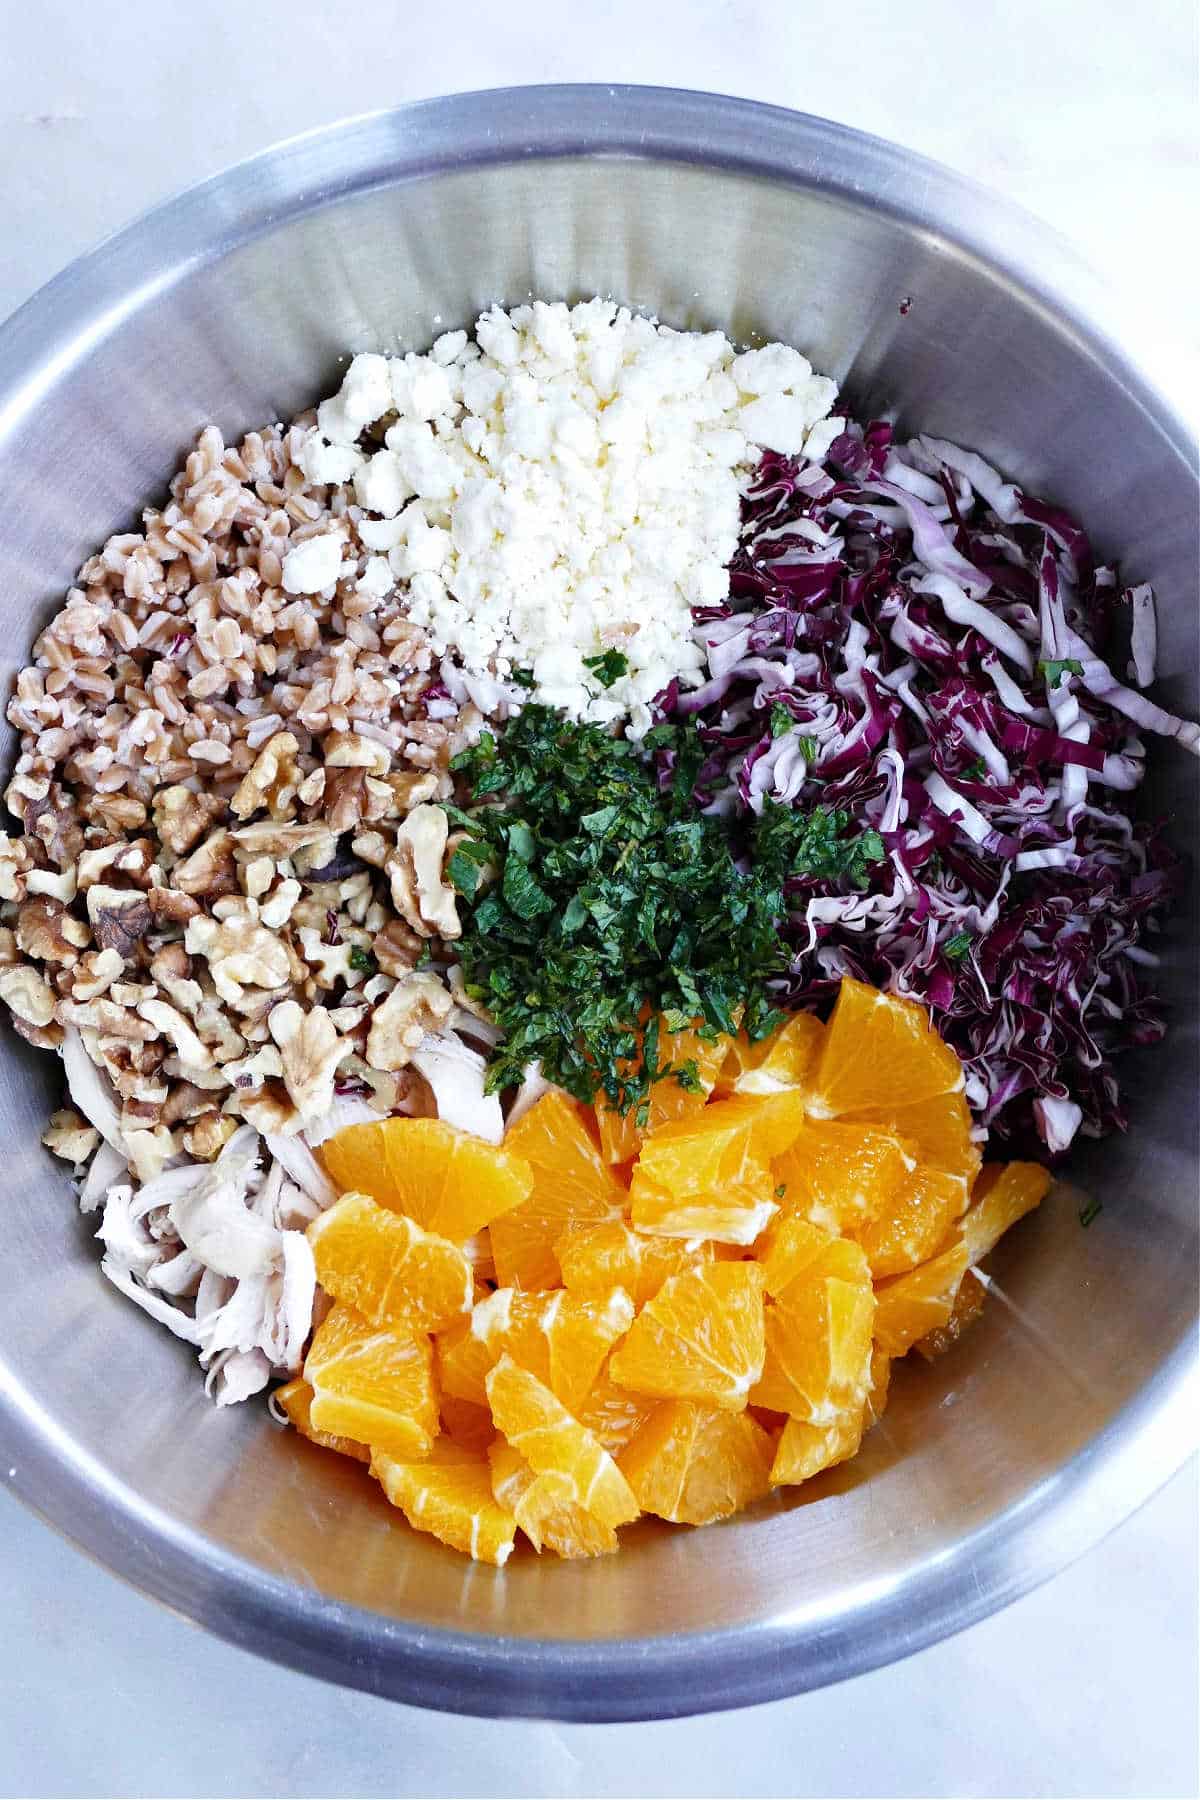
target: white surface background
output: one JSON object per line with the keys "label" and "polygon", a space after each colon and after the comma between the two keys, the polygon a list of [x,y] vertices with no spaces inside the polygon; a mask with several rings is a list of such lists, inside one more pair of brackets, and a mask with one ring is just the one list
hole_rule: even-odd
{"label": "white surface background", "polygon": [[[450,90],[549,80],[640,81],[729,91],[831,116],[918,148],[1010,194],[1057,225],[1108,273],[1152,293],[1173,330],[1196,338],[1196,13],[1190,0],[1149,0],[1129,9],[1060,0],[578,0],[572,10],[524,0],[504,4],[209,0],[184,7],[173,0],[0,0],[0,317],[77,253],[156,199],[280,138],[349,114]],[[903,1664],[817,1695],[733,1715],[639,1727],[500,1725],[408,1711],[276,1670],[201,1635],[94,1568],[6,1498],[0,1504],[0,1791],[7,1795],[1195,1795],[1197,1791],[1196,1478],[1194,1468],[1080,1565],[998,1617]]]}

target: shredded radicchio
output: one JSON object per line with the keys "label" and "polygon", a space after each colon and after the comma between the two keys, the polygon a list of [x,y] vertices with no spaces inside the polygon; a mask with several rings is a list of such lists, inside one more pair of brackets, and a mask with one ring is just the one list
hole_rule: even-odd
{"label": "shredded radicchio", "polygon": [[709,752],[696,792],[706,811],[761,812],[765,800],[842,808],[881,834],[886,851],[864,892],[804,877],[791,880],[784,936],[792,957],[778,997],[788,1007],[825,1006],[845,973],[923,1002],[966,1065],[968,1098],[979,1121],[1002,1139],[1060,1154],[1075,1136],[1125,1128],[1113,1057],[1163,1035],[1163,1017],[1142,982],[1157,960],[1142,940],[1159,929],[1182,873],[1159,824],[1131,818],[1124,806],[1144,775],[1144,733],[1163,734],[1200,753],[1200,728],[1166,713],[1141,692],[1154,677],[1154,599],[1146,585],[1122,589],[1114,568],[1097,566],[1086,534],[1066,513],[1022,493],[980,457],[930,437],[897,446],[887,423],[847,427],[820,465],[766,453],[743,500],[742,545],[732,567],[730,604],[696,614],[710,678],[698,690],[663,694],[662,710],[696,717]]}

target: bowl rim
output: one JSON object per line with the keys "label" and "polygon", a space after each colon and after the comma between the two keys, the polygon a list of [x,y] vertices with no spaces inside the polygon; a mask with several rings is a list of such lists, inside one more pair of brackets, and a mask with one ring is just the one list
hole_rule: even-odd
{"label": "bowl rim", "polygon": [[[332,1600],[266,1573],[148,1505],[76,1444],[0,1364],[0,1455],[8,1488],[79,1547],[143,1591],[235,1644],[327,1680],[429,1708],[489,1716],[537,1716],[584,1722],[674,1717],[777,1699],[868,1671],[965,1628],[1059,1571],[1131,1514],[1183,1465],[1194,1446],[1200,1399],[1195,1334],[1189,1332],[1123,1410],[1074,1457],[983,1527],[899,1578],[863,1585],[832,1605],[806,1607],[782,1619],[707,1632],[596,1641],[499,1637],[416,1626]],[[424,100],[330,125],[281,142],[151,208],[55,276],[0,327],[0,437],[134,307],[279,221],[355,192],[491,163],[596,156],[697,164],[833,192],[881,208],[983,260],[1074,331],[1082,353],[1104,362],[1189,466],[1195,460],[1194,433],[1166,396],[1169,359],[1161,333],[1134,330],[1129,297],[1114,296],[1051,228],[978,184],[893,143],[817,117],[713,93],[626,85],[568,84],[497,89]],[[1148,347],[1135,366],[1120,343]]]}

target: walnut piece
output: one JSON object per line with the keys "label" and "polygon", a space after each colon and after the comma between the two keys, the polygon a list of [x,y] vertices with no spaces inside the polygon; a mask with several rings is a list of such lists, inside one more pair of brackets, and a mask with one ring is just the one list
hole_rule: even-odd
{"label": "walnut piece", "polygon": [[332,732],[323,740],[322,751],[327,768],[349,768],[367,771],[378,776],[387,774],[390,763],[390,755],[385,745],[373,739],[353,733]]}
{"label": "walnut piece", "polygon": [[203,1112],[194,1125],[182,1133],[184,1147],[191,1156],[199,1161],[214,1161],[238,1127],[234,1120],[213,1110]]}
{"label": "walnut piece", "polygon": [[73,965],[78,959],[81,950],[88,942],[89,933],[86,926],[67,912],[61,901],[46,896],[27,900],[21,907],[16,921],[16,941],[23,954],[40,961]]}
{"label": "walnut piece", "polygon": [[213,1062],[212,1052],[200,1039],[183,1013],[161,999],[149,999],[140,1003],[137,1009],[141,1017],[170,1039],[180,1060],[195,1069],[209,1068]]}
{"label": "walnut piece", "polygon": [[241,898],[218,918],[199,916],[188,922],[184,941],[187,952],[207,958],[217,994],[230,1004],[242,999],[244,985],[268,989],[282,987],[290,978],[291,966],[286,945],[272,932],[260,924],[256,902]]}
{"label": "walnut piece", "polygon": [[188,895],[211,899],[238,892],[238,886],[234,858],[234,839],[228,830],[221,828],[214,832],[187,857],[176,865],[173,874],[174,885]]}
{"label": "walnut piece", "polygon": [[303,1120],[321,1117],[332,1108],[334,1078],[337,1065],[350,1048],[339,1035],[327,1011],[319,1006],[305,1013],[295,1001],[288,1000],[275,1007],[269,1017],[270,1032],[280,1050],[283,1079],[291,1100]]}
{"label": "walnut piece", "polygon": [[40,1140],[53,1154],[76,1166],[85,1163],[99,1145],[100,1135],[80,1114],[70,1108],[64,1108],[53,1113]]}
{"label": "walnut piece", "polygon": [[411,810],[398,829],[395,848],[385,864],[396,910],[417,934],[425,939],[437,933],[447,940],[462,935],[454,891],[443,879],[443,863],[449,831],[447,816],[439,806],[423,804]]}
{"label": "walnut piece", "polygon": [[194,846],[223,809],[223,802],[217,797],[196,792],[182,784],[158,789],[152,803],[155,828],[161,841],[175,857],[180,857]]}
{"label": "walnut piece", "polygon": [[453,1003],[450,995],[436,976],[423,972],[407,973],[392,989],[373,1014],[366,1047],[366,1062],[375,1069],[392,1072],[403,1068],[429,1032],[436,1030],[449,1016]]}
{"label": "walnut piece", "polygon": [[39,1030],[49,1026],[54,1018],[55,1002],[52,990],[37,970],[27,964],[17,963],[0,967],[0,999],[6,1003],[18,1019]]}
{"label": "walnut piece", "polygon": [[134,958],[139,943],[153,927],[154,919],[147,897],[140,889],[118,889],[96,882],[87,890],[87,909],[96,941],[102,948],[116,950],[126,961]]}
{"label": "walnut piece", "polygon": [[260,809],[268,809],[273,820],[285,820],[294,812],[298,786],[303,778],[295,762],[300,747],[296,738],[290,731],[279,731],[266,741],[256,760],[235,791],[230,802],[231,811],[240,819],[246,819]]}

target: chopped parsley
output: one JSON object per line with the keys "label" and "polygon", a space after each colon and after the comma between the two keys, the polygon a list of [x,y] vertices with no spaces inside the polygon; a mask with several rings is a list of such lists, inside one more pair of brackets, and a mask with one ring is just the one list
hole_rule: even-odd
{"label": "chopped parsley", "polygon": [[1086,1229],[1102,1211],[1102,1202],[1098,1199],[1092,1198],[1086,1202],[1079,1212],[1079,1224]]}
{"label": "chopped parsley", "polygon": [[1044,676],[1049,688],[1058,689],[1067,674],[1082,676],[1083,670],[1082,662],[1075,658],[1039,660],[1036,666],[1038,673]]}
{"label": "chopped parsley", "polygon": [[512,671],[511,679],[514,684],[527,690],[533,689],[535,685],[535,677],[532,670],[522,668]]}
{"label": "chopped parsley", "polygon": [[769,716],[769,728],[772,739],[778,738],[791,730],[795,722],[790,712],[782,703],[774,702],[771,706]]}
{"label": "chopped parsley", "polygon": [[966,931],[959,931],[948,938],[943,946],[943,952],[946,957],[952,960],[957,961],[965,957],[970,949],[972,942],[971,934]]}
{"label": "chopped parsley", "polygon": [[816,739],[805,734],[799,740],[799,749],[811,771],[816,762],[819,751],[819,747]]}
{"label": "chopped parsley", "polygon": [[692,795],[705,752],[694,722],[658,726],[638,745],[532,704],[451,764],[470,794],[467,806],[446,808],[456,826],[467,831],[450,860],[449,876],[463,901],[463,934],[456,947],[469,993],[489,1008],[504,1034],[488,1073],[490,1091],[518,1084],[528,1063],[539,1060],[545,1076],[588,1102],[600,1088],[621,1110],[644,1108],[651,1083],[670,1075],[691,1092],[700,1082],[694,1061],[674,1065],[660,1057],[658,1015],[670,1031],[695,1023],[709,1036],[742,1028],[755,1040],[781,1021],[766,986],[786,965],[777,925],[787,909],[784,884],[797,875],[865,887],[884,850],[877,832],[855,832],[849,813],[819,807],[807,812],[769,802],[749,829],[698,813]]}
{"label": "chopped parsley", "polygon": [[354,970],[367,974],[375,973],[377,967],[376,960],[369,950],[357,944],[350,949],[348,961],[350,965]]}
{"label": "chopped parsley", "polygon": [[585,667],[590,670],[600,684],[607,689],[628,672],[629,665],[627,655],[613,647],[600,654],[582,659]]}

